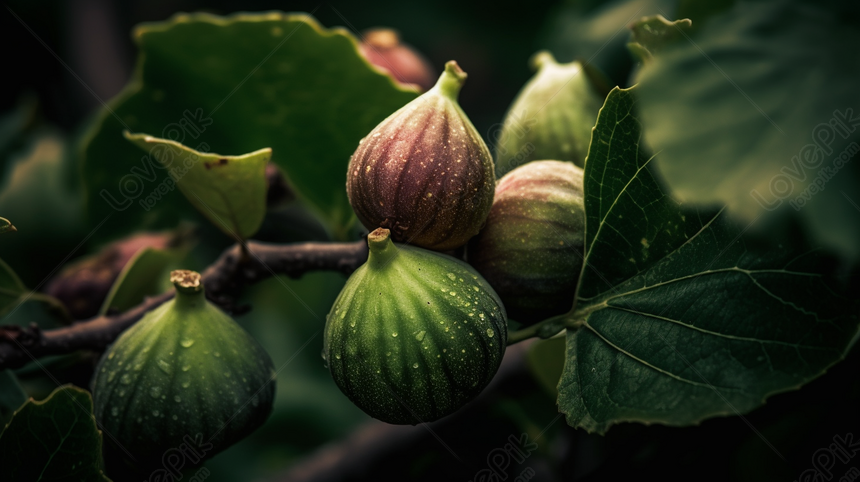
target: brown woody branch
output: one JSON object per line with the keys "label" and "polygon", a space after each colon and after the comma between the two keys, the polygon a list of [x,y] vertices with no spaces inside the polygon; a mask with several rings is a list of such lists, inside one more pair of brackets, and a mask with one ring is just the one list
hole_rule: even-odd
{"label": "brown woody branch", "polygon": [[[233,300],[244,287],[275,275],[281,274],[297,278],[310,271],[337,271],[349,275],[367,259],[367,244],[364,240],[351,243],[322,243],[314,242],[286,245],[278,245],[256,242],[247,242],[247,255],[237,245],[227,250],[210,266],[202,273],[207,295],[213,302],[228,308],[233,307]],[[18,326],[0,326],[0,369],[15,368],[48,355],[66,354],[78,350],[91,350],[102,351],[116,339],[122,332],[141,318],[146,313],[172,298],[174,294],[172,290],[146,300],[134,308],[120,314],[100,316],[65,327],[43,331],[34,325],[25,328]]]}

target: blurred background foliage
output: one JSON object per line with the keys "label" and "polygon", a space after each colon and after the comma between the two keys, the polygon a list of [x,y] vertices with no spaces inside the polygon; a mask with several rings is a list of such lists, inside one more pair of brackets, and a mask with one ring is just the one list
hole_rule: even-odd
{"label": "blurred background foliage", "polygon": [[[393,27],[440,70],[446,60],[456,59],[470,75],[461,95],[461,105],[492,147],[509,104],[532,74],[527,61],[536,50],[550,49],[561,62],[584,59],[601,68],[616,85],[628,86],[635,66],[624,45],[629,41],[628,24],[639,17],[661,13],[670,18],[691,17],[694,33],[736,2],[729,0],[586,0],[477,3],[447,0],[428,2],[379,1],[369,2],[142,0],[71,0],[63,2],[13,0],[0,14],[6,88],[0,100],[0,214],[16,224],[20,232],[0,238],[0,256],[20,277],[25,287],[40,291],[63,264],[85,260],[124,235],[120,211],[103,220],[85,213],[77,155],[83,132],[102,107],[122,89],[131,75],[137,53],[129,33],[140,22],[163,21],[178,12],[200,11],[223,15],[239,11],[309,12],[325,27],[344,26],[353,33],[377,26]],[[370,463],[369,471],[381,479],[391,477],[428,480],[455,478],[469,479],[486,466],[488,452],[503,445],[510,434],[528,433],[541,447],[527,463],[507,470],[515,478],[527,465],[543,480],[601,480],[654,474],[666,480],[789,480],[810,466],[814,451],[831,443],[833,436],[859,431],[860,386],[855,378],[860,365],[856,352],[827,375],[796,392],[780,395],[745,418],[712,419],[690,429],[623,424],[601,437],[570,429],[557,416],[551,369],[558,368],[561,356],[551,342],[532,348],[531,365],[541,372],[538,377],[523,377],[456,423],[436,426],[437,434],[460,456],[458,460],[433,438],[392,451],[386,459]],[[326,444],[339,440],[370,419],[346,399],[332,382],[320,356],[324,319],[346,278],[338,274],[314,273],[297,280],[278,277],[249,288],[240,302],[253,308],[236,320],[266,347],[279,371],[275,409],[268,423],[248,438],[207,463],[211,482],[273,478]],[[308,207],[289,199],[270,207],[256,239],[275,242],[329,240],[332,232]],[[43,359],[41,363],[55,378],[47,378],[39,367],[31,364],[15,372],[30,397],[43,398],[62,382],[88,388],[97,355],[80,353]],[[202,270],[233,241],[184,205],[180,216],[192,226],[193,249],[184,250],[183,267]],[[33,299],[2,319],[2,324],[38,324],[45,329],[69,322],[44,300]],[[340,474],[359,479],[363,474]]]}

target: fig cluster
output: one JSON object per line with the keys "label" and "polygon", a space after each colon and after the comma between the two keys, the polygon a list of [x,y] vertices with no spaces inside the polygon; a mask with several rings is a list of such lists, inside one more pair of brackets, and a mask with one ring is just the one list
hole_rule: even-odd
{"label": "fig cluster", "polygon": [[[323,356],[336,383],[346,396],[371,416],[390,423],[411,424],[434,421],[457,410],[485,388],[498,369],[506,348],[508,316],[525,325],[571,310],[583,262],[585,216],[582,169],[594,120],[601,103],[585,79],[567,87],[561,77],[581,72],[581,64],[558,65],[547,53],[537,56],[542,70],[525,89],[508,116],[518,118],[528,113],[529,132],[517,137],[507,121],[502,146],[509,150],[521,150],[520,142],[532,146],[531,154],[548,153],[557,161],[530,157],[496,182],[494,164],[488,149],[456,100],[466,75],[455,62],[450,62],[434,87],[384,120],[361,141],[348,166],[346,191],[357,217],[368,230],[369,259],[348,280],[327,318]],[[549,92],[555,88],[561,105],[553,105]],[[468,263],[440,252],[465,254]],[[533,108],[540,102],[546,103],[543,115]],[[501,150],[498,158],[510,163]]]}

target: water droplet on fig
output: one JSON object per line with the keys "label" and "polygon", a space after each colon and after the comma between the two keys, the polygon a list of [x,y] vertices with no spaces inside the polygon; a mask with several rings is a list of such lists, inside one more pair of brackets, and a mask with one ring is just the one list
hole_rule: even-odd
{"label": "water droplet on fig", "polygon": [[188,348],[192,346],[194,344],[195,340],[191,339],[183,339],[180,343],[182,347]]}

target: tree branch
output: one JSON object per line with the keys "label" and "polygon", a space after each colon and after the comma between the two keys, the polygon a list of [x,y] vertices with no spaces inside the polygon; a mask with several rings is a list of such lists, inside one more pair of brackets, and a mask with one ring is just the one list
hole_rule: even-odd
{"label": "tree branch", "polygon": [[[286,245],[278,245],[256,242],[246,243],[251,256],[243,257],[239,245],[234,246],[227,250],[210,266],[203,272],[203,280],[208,298],[220,306],[232,307],[233,300],[246,286],[278,274],[297,278],[310,271],[336,271],[349,275],[365,262],[367,255],[366,241],[362,240],[351,243],[320,243],[316,242]],[[0,370],[7,368],[16,368],[44,356],[70,353],[76,350],[86,349],[102,351],[125,330],[151,310],[174,297],[174,292],[170,290],[157,296],[145,299],[143,303],[119,315],[100,316],[65,327],[43,331],[34,325],[26,328],[14,325],[0,326]]]}

